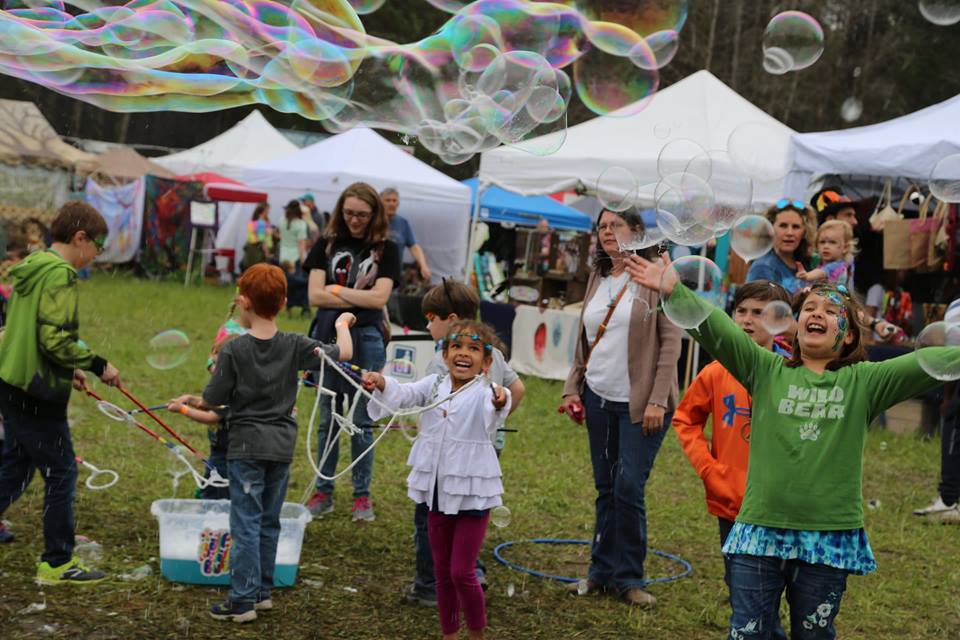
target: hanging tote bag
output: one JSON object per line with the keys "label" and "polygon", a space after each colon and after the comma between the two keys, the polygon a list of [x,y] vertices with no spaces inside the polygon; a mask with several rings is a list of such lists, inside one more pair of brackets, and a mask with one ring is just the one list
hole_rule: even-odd
{"label": "hanging tote bag", "polygon": [[902,219],[902,215],[892,208],[892,179],[887,178],[875,211],[869,218],[869,223],[874,232],[879,232],[883,231],[885,225],[888,220],[897,220]]}

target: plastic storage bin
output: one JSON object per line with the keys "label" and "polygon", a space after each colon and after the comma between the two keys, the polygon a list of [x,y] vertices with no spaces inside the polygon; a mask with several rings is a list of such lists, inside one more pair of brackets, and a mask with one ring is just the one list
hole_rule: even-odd
{"label": "plastic storage bin", "polygon": [[[159,520],[161,574],[170,581],[195,584],[228,585],[230,576],[229,554],[230,550],[229,514],[230,504],[228,500],[165,499],[153,501],[150,512]],[[284,502],[281,512],[281,532],[278,544],[274,584],[278,587],[291,586],[295,583],[305,529],[312,517],[308,510],[300,504]]]}

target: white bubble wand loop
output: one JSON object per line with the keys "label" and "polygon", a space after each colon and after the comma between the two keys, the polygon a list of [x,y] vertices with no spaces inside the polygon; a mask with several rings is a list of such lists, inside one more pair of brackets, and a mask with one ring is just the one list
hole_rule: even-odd
{"label": "white bubble wand loop", "polygon": [[85,486],[91,490],[104,490],[110,488],[118,482],[119,476],[116,471],[108,469],[101,469],[75,455],[76,462],[82,465],[92,473],[85,481]]}
{"label": "white bubble wand loop", "polygon": [[[483,376],[477,376],[472,380],[447,396],[438,399],[425,406],[396,410],[386,405],[354,379],[349,372],[338,366],[336,362],[326,354],[321,352],[322,361],[319,376],[321,383],[317,385],[317,396],[306,433],[306,453],[308,461],[317,477],[327,480],[335,480],[352,470],[365,456],[369,454],[390,431],[399,417],[418,415],[442,405],[479,382],[484,380]],[[368,402],[372,402],[391,412],[391,418],[374,441],[345,468],[331,476],[324,475],[321,469],[342,432],[359,433],[363,430],[353,422],[353,416],[362,395]],[[354,400],[342,416],[335,413],[335,407],[331,403],[332,422],[336,423],[336,430],[331,427],[328,431],[328,437],[318,462],[314,461],[310,444],[312,437],[312,428],[315,422],[321,396],[330,396],[333,403],[337,393],[321,385],[328,360],[331,364],[332,370],[336,372],[355,389]]]}

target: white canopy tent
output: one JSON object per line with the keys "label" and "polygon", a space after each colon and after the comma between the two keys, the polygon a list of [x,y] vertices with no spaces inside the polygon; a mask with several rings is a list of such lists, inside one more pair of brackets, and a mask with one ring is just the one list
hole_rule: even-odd
{"label": "white canopy tent", "polygon": [[[660,151],[669,141],[685,139],[695,142],[707,151],[726,151],[729,135],[742,124],[760,123],[785,136],[793,135],[793,131],[739,95],[707,71],[702,70],[658,92],[648,106],[635,116],[618,117],[615,113],[568,128],[563,146],[555,153],[540,157],[524,151],[524,147],[543,148],[549,146],[542,140],[526,142],[513,147],[500,147],[481,155],[480,180],[525,195],[552,193],[582,186],[591,192],[604,169],[619,166],[630,171],[640,185],[652,185],[659,181],[658,162]],[[749,152],[756,161],[774,166],[787,163],[787,147],[773,144],[761,134],[749,141]],[[782,180],[753,185],[753,201],[759,203],[776,201],[782,194]],[[721,186],[715,195],[718,202],[740,199],[740,193],[724,194]]]}
{"label": "white canopy tent", "polygon": [[910,114],[877,124],[835,131],[793,135],[794,167],[787,184],[787,191],[791,196],[800,197],[815,176],[827,174],[897,177],[927,181],[936,162],[947,156],[960,153],[960,94],[950,99]]}
{"label": "white canopy tent", "polygon": [[254,111],[230,129],[215,137],[191,149],[161,157],[151,159],[176,175],[192,174],[206,172],[214,172],[236,180],[241,180],[245,171],[249,168],[280,157],[289,155],[297,151],[298,147],[288,140],[271,125],[259,111]]}
{"label": "white canopy tent", "polygon": [[[308,192],[314,195],[319,210],[331,211],[344,188],[354,182],[363,181],[380,190],[391,185],[400,192],[400,213],[409,221],[425,254],[435,278],[450,276],[463,278],[470,207],[470,188],[422,162],[370,129],[356,128],[248,170],[242,176],[243,183],[268,192],[273,211],[279,211],[289,200],[298,198]],[[218,246],[235,248],[240,256],[245,241],[246,228],[253,206],[235,205],[221,227],[217,242]],[[281,218],[275,212],[272,217],[276,222]]]}

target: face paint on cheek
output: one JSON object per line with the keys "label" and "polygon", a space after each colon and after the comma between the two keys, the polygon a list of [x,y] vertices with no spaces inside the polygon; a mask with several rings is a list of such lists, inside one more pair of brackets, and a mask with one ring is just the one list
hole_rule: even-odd
{"label": "face paint on cheek", "polygon": [[847,318],[845,309],[838,318],[837,327],[837,332],[832,349],[835,352],[839,350],[842,344],[847,328]]}

